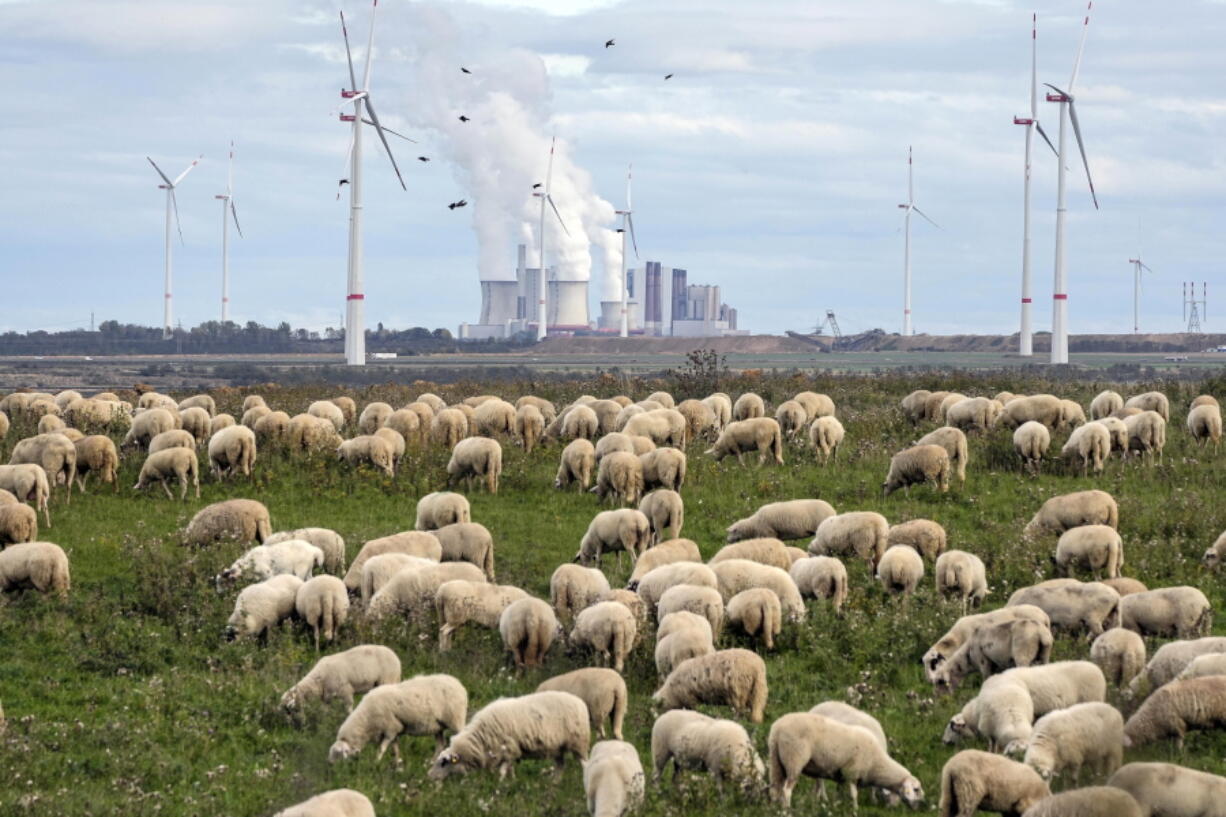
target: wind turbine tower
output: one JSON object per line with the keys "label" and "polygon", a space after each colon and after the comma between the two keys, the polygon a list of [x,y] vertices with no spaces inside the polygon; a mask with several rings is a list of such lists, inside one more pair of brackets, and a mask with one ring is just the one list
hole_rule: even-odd
{"label": "wind turbine tower", "polygon": [[172,301],[173,293],[171,220],[172,216],[182,244],[183,240],[177,208],[177,201],[174,192],[177,186],[202,159],[202,155],[190,163],[188,167],[172,182],[150,157],[146,158],[164,182],[157,187],[166,191],[166,214],[164,252],[164,304],[163,339],[169,339],[173,332],[173,310]]}
{"label": "wind turbine tower", "polygon": [[341,121],[352,123],[352,133],[348,157],[348,179],[342,179],[340,183],[349,185],[350,199],[349,250],[348,257],[345,333],[345,356],[347,365],[360,366],[365,364],[365,336],[363,278],[362,223],[362,126],[367,123],[374,127],[387,154],[402,188],[407,190],[373,105],[370,92],[370,85],[374,30],[374,16],[379,0],[373,0],[370,31],[365,59],[363,80],[360,89],[357,83],[343,10],[340,15],[349,73],[350,87],[341,91],[342,109],[353,104],[353,114],[340,114]]}
{"label": "wind turbine tower", "polygon": [[628,276],[629,262],[627,254],[627,233],[630,237],[636,257],[638,259],[637,243],[634,233],[632,214],[631,184],[632,166],[628,167],[625,210],[620,210],[616,213],[622,216],[622,224],[618,231],[622,234],[621,306],[620,311],[620,337],[624,338],[628,337],[629,328],[628,313]]}
{"label": "wind turbine tower", "polygon": [[1143,263],[1138,252],[1138,258],[1128,259],[1134,270],[1134,334],[1139,334],[1139,299],[1141,284],[1141,279],[1142,271],[1153,273],[1153,270]]}
{"label": "wind turbine tower", "polygon": [[911,272],[911,213],[915,212],[939,229],[938,225],[914,204],[913,173],[913,160],[911,147],[908,149],[908,201],[897,206],[905,210],[904,227],[904,296],[903,335],[908,336],[912,334],[911,317],[912,313],[911,304],[912,279]]}
{"label": "wind turbine tower", "polygon": [[541,203],[538,256],[540,269],[537,281],[538,298],[536,338],[538,342],[545,339],[547,332],[546,294],[547,290],[545,252],[546,203],[552,209],[564,231],[569,237],[569,232],[551,196],[551,178],[556,136],[551,142],[544,192],[534,192],[534,196],[540,198]]}
{"label": "wind turbine tower", "polygon": [[229,166],[227,180],[227,186],[225,194],[215,195],[215,199],[222,200],[222,281],[221,320],[223,324],[229,321],[228,256],[228,223],[232,217],[239,236],[242,237],[241,228],[238,221],[232,193],[234,145],[231,141],[229,156]]}
{"label": "wind turbine tower", "polygon": [[1089,187],[1096,210],[1098,204],[1090,173],[1075,107],[1073,92],[1084,50],[1092,6],[1092,0],[1087,7],[1081,39],[1070,80],[1065,91],[1047,83],[1054,93],[1047,93],[1046,101],[1060,103],[1060,123],[1058,141],[1057,207],[1056,214],[1052,333],[1050,363],[1055,364],[1068,364],[1068,345],[1067,278],[1065,266],[1066,176],[1067,167],[1064,159],[1067,142],[1067,126],[1071,122],[1086,172]]}

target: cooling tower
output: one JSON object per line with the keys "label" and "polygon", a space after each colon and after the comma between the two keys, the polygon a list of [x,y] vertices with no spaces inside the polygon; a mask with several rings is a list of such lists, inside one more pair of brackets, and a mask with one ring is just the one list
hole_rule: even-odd
{"label": "cooling tower", "polygon": [[[601,313],[599,323],[599,329],[610,331],[620,331],[621,301],[600,301]],[[634,332],[638,330],[637,309],[637,301],[631,297],[627,302],[628,325],[629,331]]]}
{"label": "cooling tower", "polygon": [[549,328],[569,330],[590,328],[588,308],[588,281],[555,281],[548,282],[547,308],[548,324]]}
{"label": "cooling tower", "polygon": [[519,289],[518,281],[480,281],[482,297],[479,323],[485,325],[503,325],[508,321],[517,319],[517,300]]}

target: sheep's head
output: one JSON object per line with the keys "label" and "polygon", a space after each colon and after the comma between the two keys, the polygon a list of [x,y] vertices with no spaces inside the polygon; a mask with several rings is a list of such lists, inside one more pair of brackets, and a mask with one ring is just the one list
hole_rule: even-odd
{"label": "sheep's head", "polygon": [[748,520],[740,520],[727,528],[727,541],[729,544],[738,542],[753,537],[753,532],[749,529]]}
{"label": "sheep's head", "polygon": [[437,756],[428,772],[428,777],[433,780],[440,781],[454,775],[463,775],[469,771],[468,765],[459,754],[447,748]]}
{"label": "sheep's head", "polygon": [[973,732],[966,722],[965,718],[960,712],[951,717],[942,736],[942,742],[947,745],[955,744],[965,738],[973,737]]}
{"label": "sheep's head", "polygon": [[1221,557],[1214,548],[1210,548],[1203,553],[1202,563],[1205,567],[1211,570],[1215,570],[1221,565]]}
{"label": "sheep's head", "polygon": [[[1026,764],[1034,769],[1044,781],[1050,783],[1053,776],[1054,770],[1050,762],[1041,762],[1034,759],[1029,759]],[[1013,741],[1007,746],[1005,751],[1006,755],[1016,756],[1015,744],[1021,744],[1022,754],[1024,755],[1025,744],[1020,741]],[[1011,753],[1009,749],[1014,749],[1015,751]]]}
{"label": "sheep's head", "polygon": [[[1003,750],[1003,754],[1008,757],[1016,758],[1023,757],[1026,753],[1028,746],[1028,741],[1020,739],[1014,739],[1007,744]],[[1051,768],[1047,768],[1045,772],[1036,765],[1032,763],[1032,767],[1046,780],[1050,779],[1052,772]]]}
{"label": "sheep's head", "polygon": [[290,688],[281,696],[280,705],[282,710],[288,713],[292,713],[298,710],[300,706],[300,702],[298,696],[296,688]]}
{"label": "sheep's head", "polygon": [[918,808],[923,803],[924,797],[922,786],[919,780],[913,776],[908,775],[900,785],[898,793],[902,798],[913,810]]}
{"label": "sheep's head", "polygon": [[339,760],[344,760],[353,757],[357,752],[346,739],[339,739],[332,744],[329,750],[328,755],[329,763],[335,763]]}

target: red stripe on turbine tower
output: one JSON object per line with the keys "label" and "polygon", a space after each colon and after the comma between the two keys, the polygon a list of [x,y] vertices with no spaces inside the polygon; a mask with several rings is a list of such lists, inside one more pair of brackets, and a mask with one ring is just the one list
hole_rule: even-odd
{"label": "red stripe on turbine tower", "polygon": [[1021,301],[1023,303],[1032,303],[1032,299],[1030,298],[1022,298]]}
{"label": "red stripe on turbine tower", "polygon": [[1065,294],[1054,294],[1053,297],[1054,300],[1067,300],[1069,295]]}
{"label": "red stripe on turbine tower", "polygon": [[364,300],[364,294],[351,294],[347,296],[347,300]]}

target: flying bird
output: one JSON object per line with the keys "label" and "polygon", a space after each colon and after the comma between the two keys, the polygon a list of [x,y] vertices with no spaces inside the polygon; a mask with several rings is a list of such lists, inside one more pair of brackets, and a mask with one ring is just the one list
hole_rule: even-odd
{"label": "flying bird", "polygon": [[467,74],[471,74],[472,72],[468,69],[462,66],[461,65],[460,69],[463,73]]}
{"label": "flying bird", "polygon": [[604,46],[606,49],[616,44],[614,39],[610,39],[605,42]]}
{"label": "flying bird", "polygon": [[453,210],[467,206],[467,201],[462,199],[460,201],[451,203],[447,206],[451,210]]}
{"label": "flying bird", "polygon": [[536,183],[532,185],[532,189],[537,189],[541,187],[543,183]]}
{"label": "flying bird", "polygon": [[673,73],[670,73],[664,76],[664,80],[668,80],[672,78],[674,75]]}
{"label": "flying bird", "polygon": [[350,183],[348,179],[340,179],[338,183],[338,189],[337,193],[336,198],[339,201],[341,189],[340,188],[345,185]]}
{"label": "flying bird", "polygon": [[431,158],[424,156],[419,156],[418,155],[417,160],[424,163],[425,162],[429,162]]}
{"label": "flying bird", "polygon": [[462,122],[467,122],[471,120],[468,117],[464,115],[461,115],[457,118]]}

